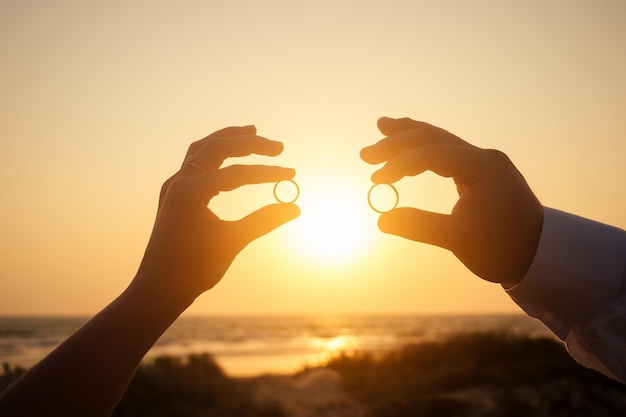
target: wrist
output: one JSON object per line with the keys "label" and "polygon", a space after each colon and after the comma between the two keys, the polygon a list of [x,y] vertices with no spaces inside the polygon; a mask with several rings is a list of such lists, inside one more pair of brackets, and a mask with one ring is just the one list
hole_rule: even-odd
{"label": "wrist", "polygon": [[139,272],[123,293],[121,297],[129,299],[133,305],[137,306],[143,310],[146,314],[149,314],[155,318],[176,318],[192,304],[195,298],[186,295],[182,293],[179,288],[170,288],[165,285],[161,285],[161,279],[157,276],[151,276],[143,272]]}
{"label": "wrist", "polygon": [[519,269],[513,274],[511,282],[503,283],[503,286],[510,288],[520,283],[527,274],[535,259],[542,232],[544,219],[543,208],[541,205],[537,204],[534,211],[534,215],[530,216],[527,223],[524,228],[527,232],[526,242],[521,252]]}

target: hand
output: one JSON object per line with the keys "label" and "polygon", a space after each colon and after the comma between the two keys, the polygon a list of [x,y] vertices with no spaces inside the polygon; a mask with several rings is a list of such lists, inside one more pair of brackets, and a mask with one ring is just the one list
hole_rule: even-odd
{"label": "hand", "polygon": [[110,416],[144,355],[180,314],[199,294],[215,285],[222,277],[237,254],[251,241],[299,215],[299,208],[292,204],[275,204],[264,207],[237,221],[227,222],[220,219],[206,207],[210,200],[221,191],[229,191],[245,184],[271,182],[292,178],[295,174],[294,169],[257,165],[236,165],[220,168],[226,158],[254,154],[273,156],[282,153],[283,144],[257,136],[254,126],[226,128],[192,144],[181,169],[163,184],[155,225],[139,271],[130,286],[118,297],[0,395],[0,415]]}
{"label": "hand", "polygon": [[179,303],[183,308],[188,306],[198,295],[216,285],[227,270],[238,253],[252,240],[299,216],[299,208],[293,204],[274,204],[266,206],[237,221],[224,221],[217,217],[207,206],[210,200],[220,192],[232,190],[246,184],[273,182],[293,178],[295,171],[289,168],[260,165],[236,165],[220,168],[227,157],[239,157],[253,154],[276,156],[282,152],[283,144],[256,135],[256,128],[252,126],[240,127],[230,127],[216,132],[190,146],[181,169],[163,184],[157,216],[152,234],[137,276],[132,285],[139,286],[144,293]]}
{"label": "hand", "polygon": [[451,250],[466,267],[485,280],[509,284],[516,284],[523,278],[534,258],[543,222],[543,208],[520,173],[505,154],[499,151],[479,148],[440,128],[406,118],[402,119],[381,118],[378,122],[379,129],[386,137],[374,145],[362,149],[361,158],[370,164],[387,163],[372,175],[373,183],[393,183],[406,176],[413,176],[429,170],[441,176],[453,178],[460,197],[449,215],[429,212],[413,208],[398,208],[379,216],[380,231],[439,246]]}

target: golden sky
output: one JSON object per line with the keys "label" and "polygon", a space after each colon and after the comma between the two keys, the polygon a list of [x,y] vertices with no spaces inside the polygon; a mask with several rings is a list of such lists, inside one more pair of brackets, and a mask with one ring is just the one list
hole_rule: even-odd
{"label": "golden sky", "polygon": [[[150,233],[161,183],[178,168],[189,143],[225,126],[256,124],[260,135],[285,142],[285,152],[277,158],[256,157],[243,160],[295,167],[301,192],[302,217],[247,247],[217,287],[198,299],[189,313],[226,314],[323,312],[451,313],[519,311],[499,287],[474,277],[448,251],[381,234],[366,199],[373,168],[359,161],[359,149],[382,138],[375,125],[379,116],[407,116],[441,126],[479,146],[501,149],[511,157],[544,204],[626,228],[626,162],[626,3],[620,0],[404,1],[115,1],[103,2],[0,0],[0,139],[2,191],[0,210],[0,314],[91,314],[104,306],[132,280]],[[452,182],[426,175],[400,181],[400,203],[446,212],[455,202]],[[235,218],[274,200],[270,186],[251,186],[217,198],[211,206],[224,217]]]}

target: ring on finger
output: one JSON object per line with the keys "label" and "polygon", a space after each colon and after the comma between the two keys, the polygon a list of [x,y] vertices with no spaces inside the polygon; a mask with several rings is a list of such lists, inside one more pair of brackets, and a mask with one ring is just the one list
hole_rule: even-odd
{"label": "ring on finger", "polygon": [[208,172],[202,167],[193,162],[194,160],[195,155],[190,155],[190,156],[186,158],[183,165],[188,165],[194,167],[198,169],[203,173],[204,173]]}

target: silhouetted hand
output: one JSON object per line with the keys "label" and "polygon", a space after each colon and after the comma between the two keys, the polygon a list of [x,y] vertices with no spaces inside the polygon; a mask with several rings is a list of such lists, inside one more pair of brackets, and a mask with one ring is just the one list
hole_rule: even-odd
{"label": "silhouetted hand", "polygon": [[229,191],[244,185],[279,181],[293,178],[295,171],[289,168],[260,165],[233,165],[220,168],[227,158],[244,156],[252,154],[275,156],[283,151],[282,143],[257,136],[255,126],[230,127],[216,132],[190,146],[181,169],[163,184],[155,225],[138,274],[133,285],[141,285],[142,289],[152,295],[189,304],[200,294],[218,283],[236,256],[248,243],[282,224],[299,216],[299,208],[293,204],[274,204],[266,206],[237,221],[224,221],[217,217],[207,206],[210,200],[221,191]]}
{"label": "silhouetted hand", "polygon": [[406,118],[401,119],[381,118],[378,122],[379,129],[386,137],[374,145],[362,149],[361,158],[371,164],[387,163],[372,175],[373,183],[393,183],[406,176],[414,176],[429,170],[441,176],[453,178],[460,197],[449,215],[424,211],[414,208],[397,208],[379,217],[379,228],[384,232],[435,245],[451,250],[473,273],[488,281],[512,284],[517,283],[523,278],[534,258],[543,222],[543,208],[520,173],[505,154],[499,151],[479,148],[440,128]]}
{"label": "silhouetted hand", "polygon": [[274,156],[282,152],[283,144],[256,135],[255,126],[225,128],[191,145],[181,169],[163,184],[154,228],[140,268],[132,283],[119,296],[7,389],[0,394],[0,415],[27,416],[103,417],[110,416],[144,355],[165,331],[199,294],[215,285],[220,280],[237,254],[251,241],[299,215],[299,208],[292,204],[275,204],[264,207],[237,221],[223,221],[207,208],[209,201],[221,191],[229,191],[246,184],[272,182],[292,178],[296,172],[292,169],[258,165],[236,165],[220,168],[227,158],[255,154]]}

